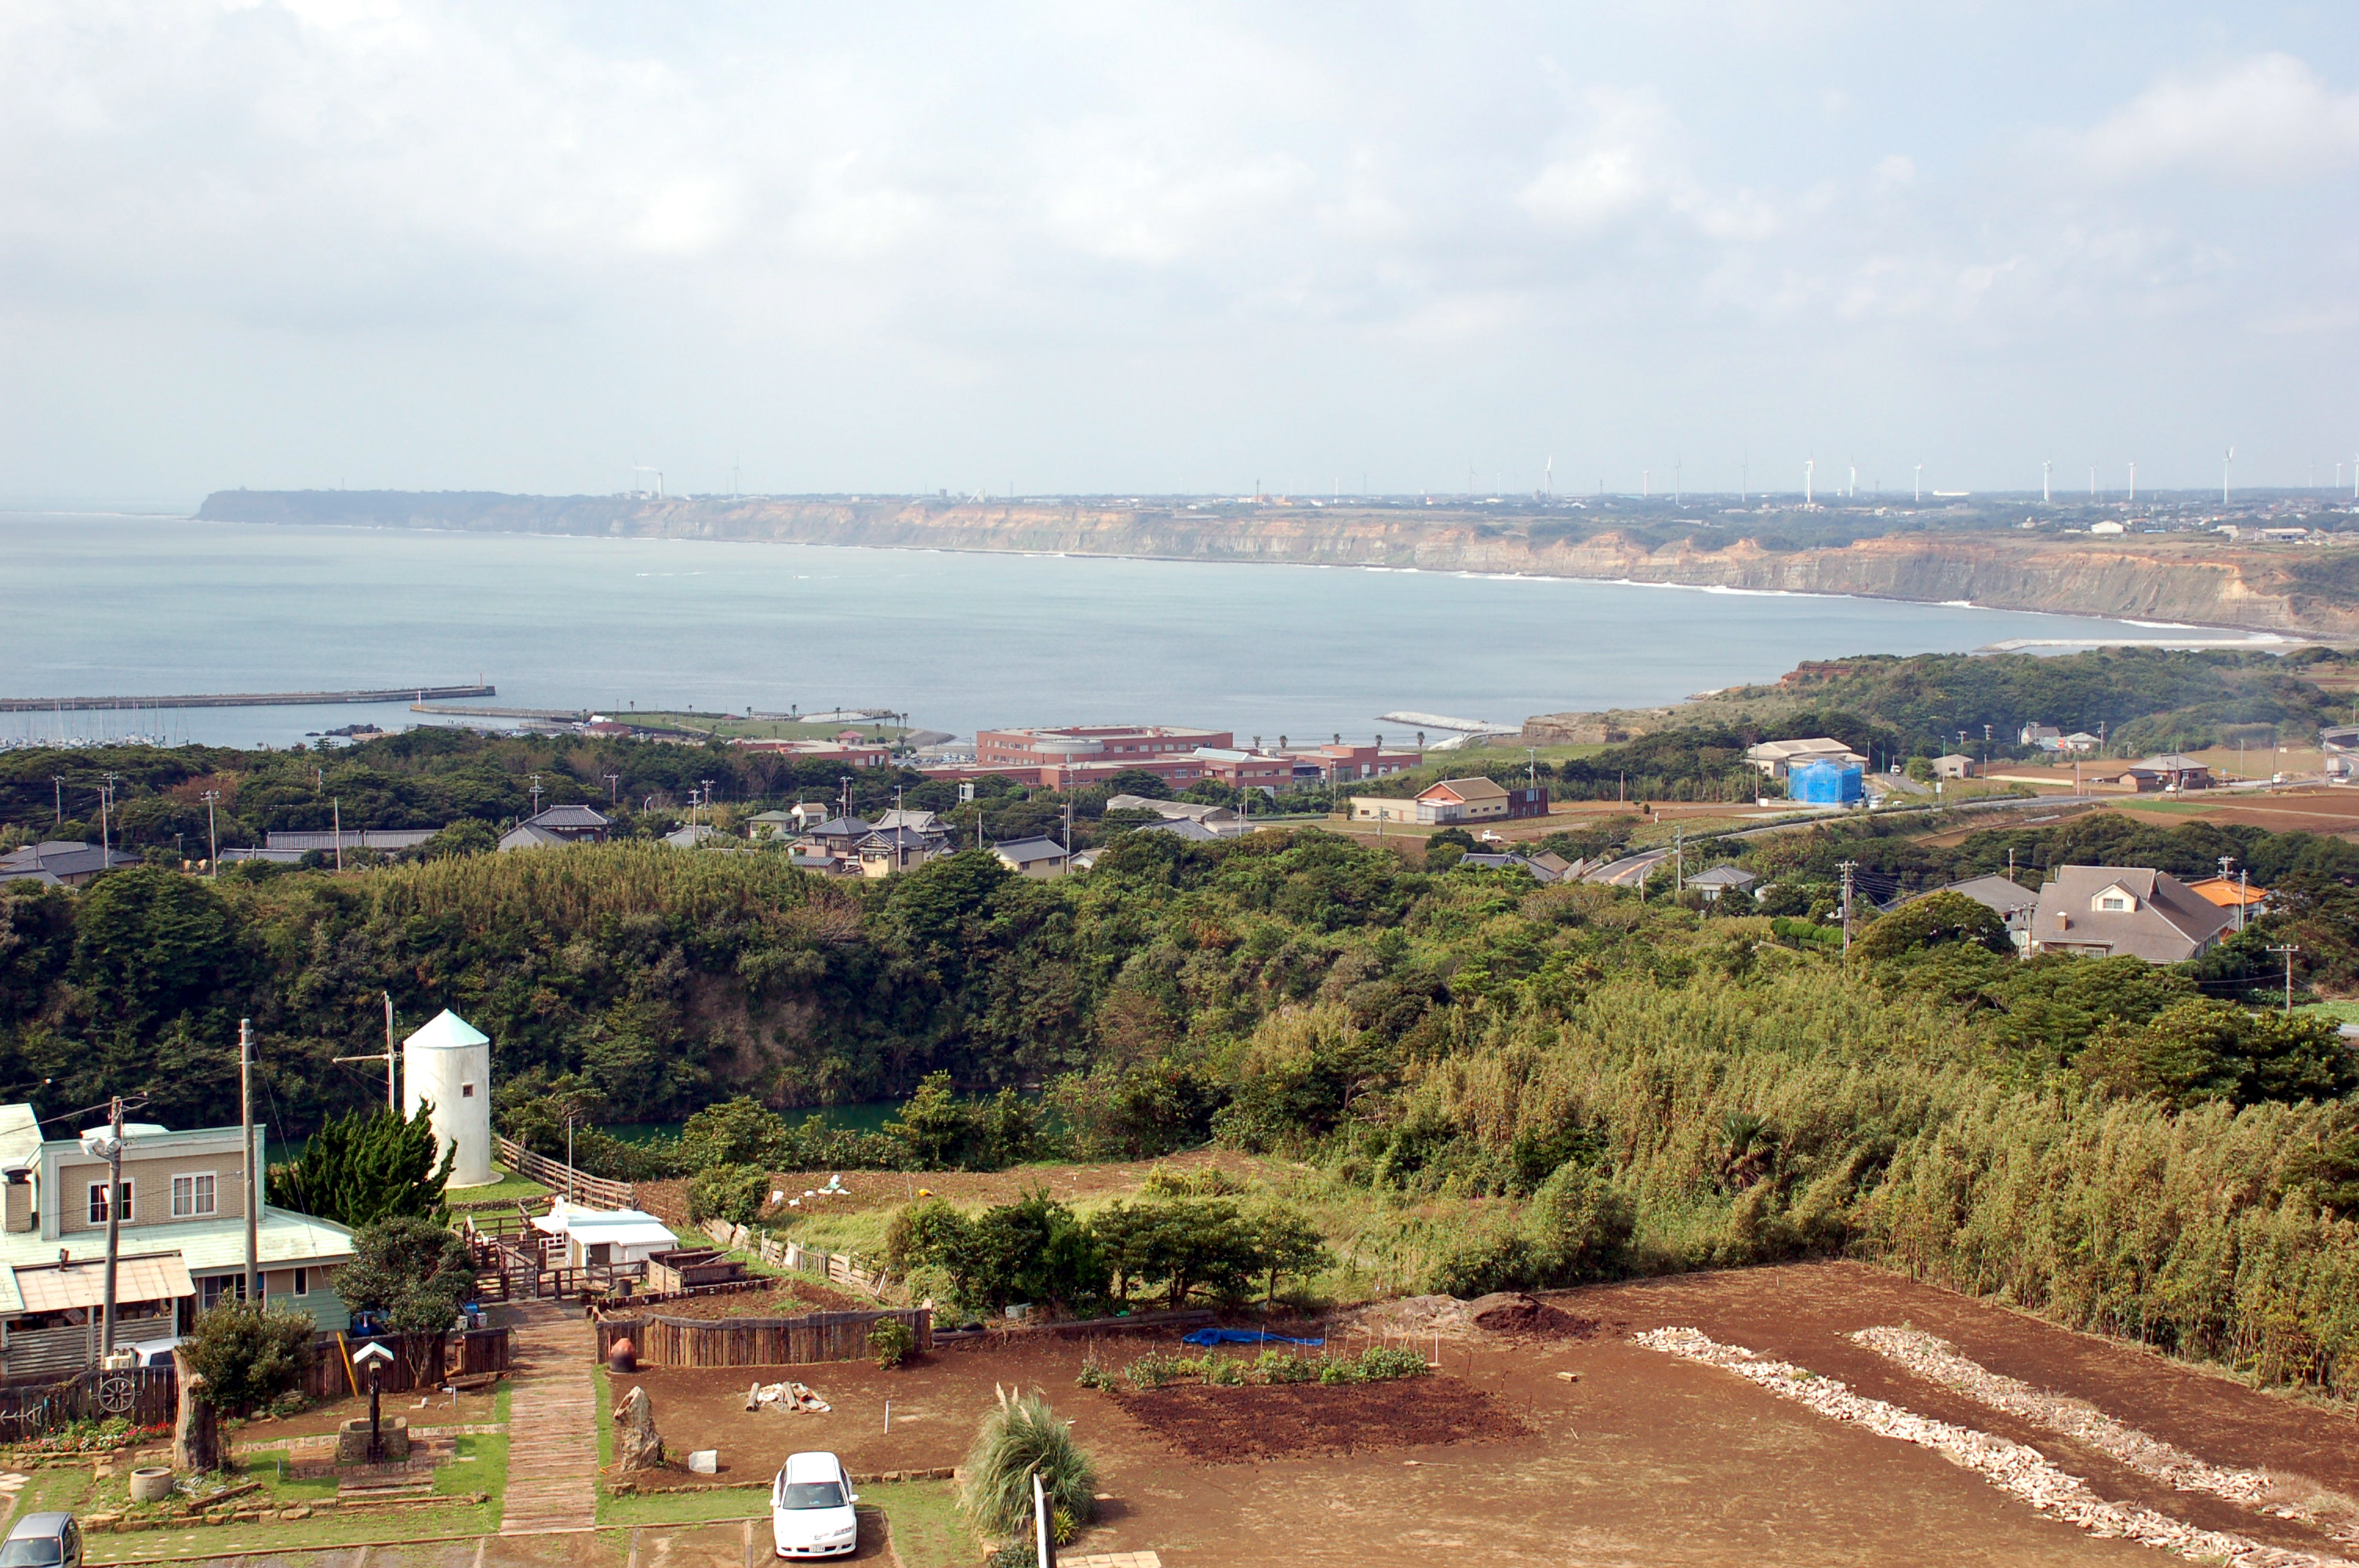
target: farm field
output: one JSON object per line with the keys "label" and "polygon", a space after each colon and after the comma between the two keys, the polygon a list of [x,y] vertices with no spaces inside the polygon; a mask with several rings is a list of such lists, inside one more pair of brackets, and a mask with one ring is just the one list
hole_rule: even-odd
{"label": "farm field", "polygon": [[[1072,1552],[1154,1551],[1174,1567],[1244,1563],[1406,1563],[1471,1552],[1484,1563],[2164,1563],[2165,1552],[2049,1517],[1932,1449],[1832,1419],[1722,1368],[1681,1359],[1636,1340],[1647,1330],[1686,1327],[1833,1379],[1917,1415],[2031,1446],[2102,1500],[2298,1553],[2335,1556],[2356,1512],[2332,1494],[2359,1494],[2359,1461],[2346,1417],[1854,1264],[1816,1264],[1700,1275],[1550,1294],[1573,1324],[1521,1340],[1418,1318],[1413,1302],[1361,1314],[1359,1330],[1439,1350],[1441,1372],[1429,1380],[1308,1392],[1359,1403],[1356,1420],[1338,1421],[1295,1388],[1170,1388],[1156,1395],[1082,1390],[1074,1380],[1087,1357],[1116,1370],[1157,1341],[1143,1336],[1073,1342],[1021,1337],[947,1348],[890,1374],[865,1363],[714,1373],[654,1369],[614,1383],[647,1387],[668,1444],[719,1448],[726,1479],[763,1480],[789,1451],[832,1447],[856,1473],[956,1465],[998,1384],[1043,1390],[1099,1464],[1106,1512]],[[2204,1492],[2178,1489],[2083,1442],[1906,1370],[1850,1338],[1858,1330],[1907,1326],[1938,1335],[1992,1373],[2087,1400],[2113,1419],[2214,1465],[2269,1471],[2282,1496],[2307,1499],[2308,1518],[2278,1518]],[[745,1412],[745,1384],[787,1375],[810,1382],[834,1408],[826,1416]],[[1427,1441],[1451,1429],[1473,1433],[1464,1442]]]}

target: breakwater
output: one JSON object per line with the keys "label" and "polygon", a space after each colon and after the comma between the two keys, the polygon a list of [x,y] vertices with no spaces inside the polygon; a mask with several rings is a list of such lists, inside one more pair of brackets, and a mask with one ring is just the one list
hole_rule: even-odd
{"label": "breakwater", "polygon": [[316,706],[370,703],[405,703],[495,696],[497,688],[490,684],[332,691],[0,698],[0,712],[42,712],[290,706]]}

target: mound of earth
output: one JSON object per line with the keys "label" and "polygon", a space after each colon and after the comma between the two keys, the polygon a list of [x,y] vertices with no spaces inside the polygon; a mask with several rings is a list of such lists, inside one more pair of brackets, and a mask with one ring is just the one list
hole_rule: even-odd
{"label": "mound of earth", "polygon": [[1489,1332],[1516,1336],[1585,1339],[1597,1336],[1603,1326],[1597,1319],[1575,1315],[1523,1292],[1494,1292],[1465,1304],[1467,1316],[1475,1326]]}
{"label": "mound of earth", "polygon": [[1189,1457],[1210,1465],[1321,1454],[1349,1454],[1416,1445],[1507,1439],[1528,1435],[1528,1429],[1495,1396],[1451,1378],[1430,1377],[1360,1385],[1277,1385],[1227,1388],[1191,1384],[1112,1394],[1116,1403],[1148,1432]]}

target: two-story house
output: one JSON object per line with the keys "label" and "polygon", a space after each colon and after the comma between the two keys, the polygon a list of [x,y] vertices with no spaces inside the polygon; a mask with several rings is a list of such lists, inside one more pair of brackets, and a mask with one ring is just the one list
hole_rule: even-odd
{"label": "two-story house", "polygon": [[[45,1139],[32,1106],[0,1106],[0,1381],[13,1382],[76,1370],[97,1361],[109,1206],[119,1203],[116,1345],[152,1356],[167,1352],[201,1311],[226,1295],[244,1297],[246,1185],[238,1126],[176,1132],[153,1123],[125,1123],[120,1188],[111,1195],[108,1165],[74,1139]],[[269,1304],[308,1312],[323,1329],[343,1330],[350,1317],[334,1290],[333,1271],[353,1258],[352,1233],[342,1226],[265,1205],[256,1211],[257,1257]],[[261,1169],[263,1129],[255,1128],[255,1168]]]}
{"label": "two-story house", "polygon": [[2185,962],[2206,952],[2233,928],[2234,916],[2169,875],[2150,869],[2065,865],[2039,891],[2030,925],[2028,951],[2095,957],[2133,956],[2158,964]]}

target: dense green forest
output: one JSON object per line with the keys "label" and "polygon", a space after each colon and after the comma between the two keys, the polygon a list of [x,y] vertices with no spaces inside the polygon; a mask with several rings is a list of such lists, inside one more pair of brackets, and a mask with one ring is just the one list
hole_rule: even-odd
{"label": "dense green forest", "polygon": [[[1581,885],[1538,887],[1519,872],[1413,871],[1393,854],[1312,828],[1206,844],[1125,833],[1086,876],[1028,882],[969,852],[881,882],[826,882],[771,855],[703,855],[636,843],[214,882],[147,867],[113,872],[81,891],[0,886],[0,1087],[54,1108],[140,1088],[158,1119],[188,1125],[234,1114],[236,1019],[253,1017],[263,1045],[266,1114],[289,1133],[373,1099],[376,1079],[326,1060],[375,1044],[386,989],[410,1025],[450,1005],[493,1035],[503,1119],[529,1137],[558,1104],[636,1121],[711,1107],[661,1158],[712,1184],[750,1162],[1003,1163],[1047,1155],[1140,1158],[1212,1141],[1311,1159],[1353,1190],[1401,1205],[1393,1242],[1428,1283],[1459,1290],[1844,1251],[2282,1378],[2349,1389],[2359,1377],[2359,1071],[2332,1027],[2248,1004],[2245,979],[2117,960],[2015,959],[1979,907],[1942,899],[1863,922],[1851,954],[1824,925]],[[2272,875],[2285,906],[2240,942],[2300,937],[2305,984],[2348,985],[2359,850],[2333,840],[2231,834],[2236,851]],[[2100,844],[2074,822],[1931,852],[1950,870],[2107,849],[2197,867],[2219,848],[2215,829],[2184,828]],[[825,1134],[777,1113],[805,1105],[907,1095],[912,1103],[886,1134]],[[1812,885],[1827,841],[1774,838],[1773,888]],[[1476,1206],[1448,1225],[1417,1205],[1452,1194]]]}

